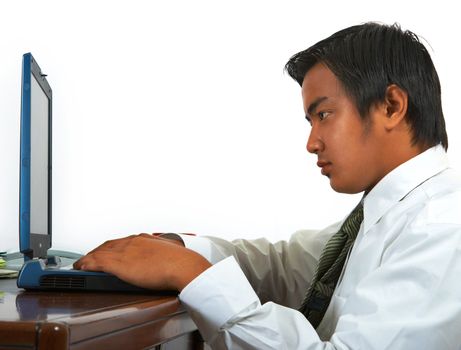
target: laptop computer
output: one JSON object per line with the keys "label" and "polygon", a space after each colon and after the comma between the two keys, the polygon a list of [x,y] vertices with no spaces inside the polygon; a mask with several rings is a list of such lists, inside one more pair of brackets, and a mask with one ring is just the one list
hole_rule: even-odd
{"label": "laptop computer", "polygon": [[24,263],[18,275],[17,286],[26,289],[48,290],[52,289],[63,290],[88,290],[111,291],[147,292],[147,290],[129,284],[110,274],[99,272],[82,271],[71,269],[72,265],[63,268],[59,256],[50,256],[49,252],[52,245],[52,90],[46,78],[36,61],[30,53],[25,53],[23,57],[22,66],[21,98],[20,155],[19,224],[19,235],[20,251],[24,256]]}

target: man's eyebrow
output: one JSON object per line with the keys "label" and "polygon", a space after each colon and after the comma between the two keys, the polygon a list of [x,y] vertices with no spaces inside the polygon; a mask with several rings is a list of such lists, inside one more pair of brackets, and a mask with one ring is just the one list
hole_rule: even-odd
{"label": "man's eyebrow", "polygon": [[309,116],[311,115],[313,111],[317,108],[319,104],[328,99],[328,97],[324,96],[322,97],[320,97],[313,101],[309,106],[307,110],[306,118],[310,118]]}

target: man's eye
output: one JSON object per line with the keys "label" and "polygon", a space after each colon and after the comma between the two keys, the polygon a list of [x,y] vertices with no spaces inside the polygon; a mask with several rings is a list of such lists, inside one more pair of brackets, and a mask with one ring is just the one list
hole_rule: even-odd
{"label": "man's eye", "polygon": [[321,120],[321,121],[328,117],[330,114],[330,112],[322,111],[321,111],[317,113],[319,120]]}

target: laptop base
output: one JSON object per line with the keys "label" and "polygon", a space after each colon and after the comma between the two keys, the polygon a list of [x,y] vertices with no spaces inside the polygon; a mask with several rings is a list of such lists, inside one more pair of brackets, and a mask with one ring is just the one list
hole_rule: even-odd
{"label": "laptop base", "polygon": [[135,286],[121,280],[115,276],[107,273],[101,272],[84,271],[64,268],[60,267],[59,257],[50,257],[47,259],[35,259],[25,262],[19,273],[17,281],[17,287],[29,290],[57,290],[94,291],[110,291],[148,293],[152,293],[153,291]]}

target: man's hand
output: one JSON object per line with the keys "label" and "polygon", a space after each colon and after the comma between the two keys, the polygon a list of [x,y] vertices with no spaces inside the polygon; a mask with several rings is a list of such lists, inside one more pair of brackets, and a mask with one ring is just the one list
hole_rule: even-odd
{"label": "man's hand", "polygon": [[129,283],[148,289],[161,290],[175,290],[180,291],[196,277],[211,265],[207,260],[197,253],[184,247],[180,242],[148,234],[140,234],[105,242],[74,263],[74,268],[83,270],[100,271],[110,273]]}

